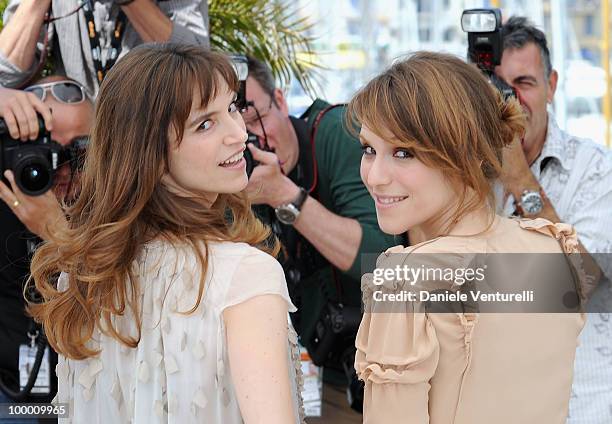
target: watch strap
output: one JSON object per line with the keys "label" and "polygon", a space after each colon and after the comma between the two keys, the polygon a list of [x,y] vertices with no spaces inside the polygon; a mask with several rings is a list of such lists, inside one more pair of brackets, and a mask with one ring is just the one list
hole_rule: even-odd
{"label": "watch strap", "polygon": [[305,201],[308,196],[308,191],[302,187],[299,187],[300,191],[300,192],[294,201],[290,202],[300,211]]}

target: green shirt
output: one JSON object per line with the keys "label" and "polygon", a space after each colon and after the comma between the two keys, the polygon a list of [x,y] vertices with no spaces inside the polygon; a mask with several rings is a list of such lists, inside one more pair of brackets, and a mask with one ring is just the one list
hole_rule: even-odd
{"label": "green shirt", "polygon": [[[301,295],[299,332],[302,342],[306,347],[310,346],[314,327],[327,300],[340,301],[347,306],[361,307],[361,254],[379,254],[391,246],[396,245],[393,236],[383,233],[378,226],[374,202],[360,178],[360,165],[362,153],[360,142],[347,131],[344,119],[345,106],[340,106],[327,111],[319,122],[314,142],[317,174],[317,184],[313,196],[328,210],[338,215],[357,220],[362,229],[362,237],[357,255],[350,269],[345,272],[340,271],[326,261],[314,274],[301,281],[300,286]],[[307,121],[307,137],[296,128],[300,144],[300,162],[304,161],[308,163],[306,155],[311,156],[310,136],[313,124],[318,114],[330,105],[318,98],[300,118]],[[341,293],[337,293],[336,286],[340,287]]]}

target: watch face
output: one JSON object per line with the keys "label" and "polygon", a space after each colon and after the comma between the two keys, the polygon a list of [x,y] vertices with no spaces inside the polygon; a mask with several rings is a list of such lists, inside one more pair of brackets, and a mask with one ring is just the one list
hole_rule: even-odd
{"label": "watch face", "polygon": [[531,215],[536,214],[541,212],[543,208],[543,202],[541,197],[538,192],[527,192],[522,195],[521,200],[521,204],[525,213]]}
{"label": "watch face", "polygon": [[294,223],[299,213],[299,212],[295,206],[291,204],[287,205],[280,206],[275,209],[275,213],[279,221],[285,224],[290,225]]}

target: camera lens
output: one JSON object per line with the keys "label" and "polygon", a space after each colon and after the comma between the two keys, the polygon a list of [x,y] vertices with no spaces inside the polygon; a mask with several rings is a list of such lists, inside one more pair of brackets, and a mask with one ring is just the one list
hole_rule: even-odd
{"label": "camera lens", "polygon": [[43,194],[51,187],[53,178],[50,165],[44,156],[36,154],[27,154],[17,163],[14,170],[15,174],[16,182],[19,187],[25,194],[33,196]]}
{"label": "camera lens", "polygon": [[46,184],[50,176],[39,164],[34,164],[24,167],[21,177],[22,182],[29,190],[36,191],[41,190]]}

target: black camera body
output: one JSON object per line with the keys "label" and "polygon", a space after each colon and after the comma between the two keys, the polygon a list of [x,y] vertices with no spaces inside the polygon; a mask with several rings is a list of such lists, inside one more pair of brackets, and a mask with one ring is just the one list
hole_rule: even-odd
{"label": "black camera body", "polygon": [[496,66],[500,65],[503,52],[503,41],[501,32],[502,18],[500,9],[492,8],[484,8],[480,9],[468,9],[464,10],[461,18],[461,24],[463,29],[468,35],[468,61],[476,64],[481,71],[486,75],[489,80],[501,93],[506,100],[512,97],[517,97],[515,90],[504,81],[495,75],[494,71]]}
{"label": "black camera body", "polygon": [[61,162],[62,146],[56,142],[52,141],[49,133],[46,129],[42,118],[39,114],[39,136],[36,140],[24,142],[12,138],[9,134],[5,121],[0,118],[0,172],[2,176],[6,170],[13,170],[15,182],[21,191],[26,195],[35,196],[43,194],[52,187],[55,174]]}
{"label": "black camera body", "polygon": [[[254,159],[251,152],[248,148],[244,150],[244,156],[246,163],[246,169],[247,177],[251,178],[250,177],[254,169],[259,163],[259,162]],[[257,148],[262,149],[259,137],[251,132],[247,131],[248,138],[247,139],[246,144],[253,143]]]}
{"label": "black camera body", "polygon": [[347,307],[340,303],[328,302],[325,306],[316,324],[310,345],[312,347],[309,352],[314,364],[318,366],[322,366],[329,360],[331,355],[337,352],[343,352],[347,344],[350,347],[354,347],[354,338],[361,321],[361,309],[358,307]]}
{"label": "black camera body", "polygon": [[361,307],[346,306],[341,303],[328,301],[323,309],[319,319],[315,326],[315,330],[310,342],[309,354],[314,364],[318,366],[326,366],[328,362],[340,364],[347,380],[347,398],[350,408],[362,414],[363,404],[364,383],[358,379],[354,366],[356,350],[355,345],[355,339],[362,317]]}
{"label": "black camera body", "polygon": [[[246,56],[237,54],[233,54],[229,56],[236,71],[239,81],[239,88],[237,94],[236,104],[241,111],[245,110],[250,106],[254,105],[246,100],[246,80],[248,76],[248,61]],[[254,168],[260,163],[254,159],[248,147],[244,152],[244,156],[246,163],[246,169],[247,177],[251,178]],[[263,144],[258,136],[248,131],[247,132],[248,136],[246,144],[252,143],[261,150],[270,151],[265,140]],[[258,114],[258,117],[263,129],[263,124]],[[264,131],[264,139],[265,137],[265,129]]]}

